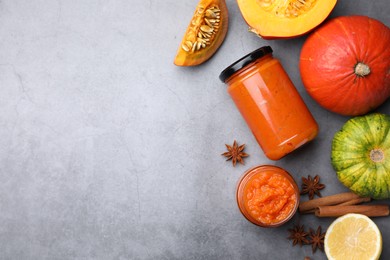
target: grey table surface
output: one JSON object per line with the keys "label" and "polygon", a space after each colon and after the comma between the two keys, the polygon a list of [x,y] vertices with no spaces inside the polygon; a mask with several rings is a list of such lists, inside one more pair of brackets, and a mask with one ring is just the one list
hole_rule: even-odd
{"label": "grey table surface", "polygon": [[[313,216],[296,216],[284,226],[272,229],[260,228],[246,221],[238,211],[235,199],[236,181],[247,168],[262,164],[273,164],[283,167],[291,173],[299,184],[302,176],[319,174],[327,186],[322,195],[329,195],[347,190],[337,179],[330,163],[330,146],[333,135],[349,118],[328,112],[311,99],[304,89],[299,75],[298,64],[299,53],[306,36],[295,39],[266,41],[249,33],[235,1],[227,0],[230,18],[228,34],[222,46],[212,59],[199,67],[183,68],[172,65],[175,53],[198,1],[70,0],[0,0],[0,259],[303,259],[305,255],[317,259],[326,259],[325,254],[319,252],[312,254],[310,246],[292,248],[287,229],[299,222],[314,228],[321,224],[326,229],[333,219],[319,219]],[[220,71],[245,54],[263,45],[271,45],[320,126],[320,133],[314,141],[275,163],[266,158],[218,78]],[[340,0],[330,17],[358,14],[371,16],[390,26],[390,5],[388,0]],[[225,149],[225,143],[232,143],[234,139],[247,145],[246,151],[250,154],[245,164],[234,167],[220,155]],[[375,218],[383,236],[383,259],[390,259],[390,223],[388,218]],[[376,110],[390,113],[390,100]]]}

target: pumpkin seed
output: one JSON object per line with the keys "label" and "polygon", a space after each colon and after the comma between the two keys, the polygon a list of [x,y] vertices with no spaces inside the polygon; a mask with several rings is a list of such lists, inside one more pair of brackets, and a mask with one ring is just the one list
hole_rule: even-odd
{"label": "pumpkin seed", "polygon": [[213,32],[213,28],[207,25],[203,25],[200,27],[200,31],[201,30],[206,33],[212,33]]}
{"label": "pumpkin seed", "polygon": [[293,18],[303,14],[310,10],[314,6],[317,1],[318,0],[287,0],[283,1],[267,0],[258,0],[256,1],[260,3],[259,4],[264,10],[268,12],[273,13],[277,16],[282,16],[290,18]]}
{"label": "pumpkin seed", "polygon": [[190,41],[186,41],[185,43],[190,50],[192,47],[192,42]]}
{"label": "pumpkin seed", "polygon": [[209,18],[215,18],[216,16],[216,15],[211,9],[207,9],[206,12],[205,16]]}
{"label": "pumpkin seed", "polygon": [[213,25],[210,21],[210,20],[206,18],[204,19],[208,26],[213,27]]}
{"label": "pumpkin seed", "polygon": [[182,46],[181,46],[184,51],[189,52],[190,50],[186,44],[182,44]]}
{"label": "pumpkin seed", "polygon": [[[206,39],[200,38],[199,37],[197,41],[200,42],[205,43],[206,41]],[[209,40],[209,39],[208,38],[208,40]]]}
{"label": "pumpkin seed", "polygon": [[[196,49],[199,50],[201,48],[202,44],[201,42],[197,42],[196,46],[197,44]],[[194,45],[195,45],[195,44],[194,43]]]}
{"label": "pumpkin seed", "polygon": [[204,33],[206,39],[207,38],[211,38],[212,34]]}

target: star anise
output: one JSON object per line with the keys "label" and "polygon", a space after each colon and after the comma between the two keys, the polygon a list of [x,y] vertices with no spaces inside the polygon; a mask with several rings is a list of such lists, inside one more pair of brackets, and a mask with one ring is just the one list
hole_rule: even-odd
{"label": "star anise", "polygon": [[324,184],[319,183],[320,178],[317,174],[313,179],[311,175],[309,175],[308,178],[306,178],[302,177],[302,189],[300,194],[302,195],[307,193],[309,194],[309,198],[310,200],[314,198],[315,195],[322,197],[321,193],[318,191],[321,190],[326,187],[325,186]]}
{"label": "star anise", "polygon": [[308,233],[304,231],[304,226],[302,225],[294,225],[293,229],[288,229],[289,233],[290,231],[290,236],[287,238],[293,240],[293,245],[294,247],[297,243],[298,244],[302,247],[303,244],[309,244],[309,242],[307,238],[305,237],[309,234]]}
{"label": "star anise", "polygon": [[237,162],[240,162],[242,164],[244,164],[244,162],[243,158],[249,156],[249,155],[243,152],[244,148],[245,148],[245,144],[244,144],[239,147],[235,139],[233,145],[234,146],[232,146],[225,144],[228,150],[229,151],[222,154],[220,154],[228,158],[225,161],[232,160],[233,166],[235,166]]}
{"label": "star anise", "polygon": [[313,229],[310,229],[310,233],[309,235],[310,239],[310,243],[312,246],[312,252],[315,253],[318,247],[321,251],[324,251],[324,241],[325,233],[327,232],[322,233],[322,229],[320,225],[315,232]]}

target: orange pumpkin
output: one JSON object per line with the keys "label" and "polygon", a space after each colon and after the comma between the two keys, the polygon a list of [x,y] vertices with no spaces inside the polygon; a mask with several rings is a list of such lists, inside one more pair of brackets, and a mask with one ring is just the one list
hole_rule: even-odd
{"label": "orange pumpkin", "polygon": [[378,20],[364,16],[344,16],[330,20],[311,34],[304,43],[300,57],[300,70],[303,83],[308,92],[320,105],[329,110],[344,115],[362,115],[378,107],[390,96],[390,29]]}

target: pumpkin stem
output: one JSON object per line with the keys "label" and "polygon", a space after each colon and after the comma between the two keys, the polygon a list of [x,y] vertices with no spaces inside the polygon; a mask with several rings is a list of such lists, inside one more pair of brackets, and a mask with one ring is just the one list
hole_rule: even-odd
{"label": "pumpkin stem", "polygon": [[354,73],[358,76],[363,77],[369,75],[371,71],[370,72],[370,67],[367,65],[361,62],[358,62],[355,67],[354,69]]}
{"label": "pumpkin stem", "polygon": [[370,159],[374,162],[376,163],[381,162],[383,161],[385,156],[384,157],[384,152],[380,149],[374,149],[370,151]]}

